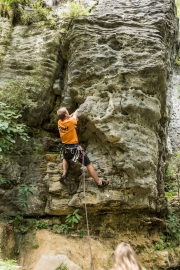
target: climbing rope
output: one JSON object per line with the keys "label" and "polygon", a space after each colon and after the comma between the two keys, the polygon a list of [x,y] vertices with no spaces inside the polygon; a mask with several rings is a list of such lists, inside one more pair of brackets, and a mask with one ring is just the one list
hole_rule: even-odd
{"label": "climbing rope", "polygon": [[[82,174],[83,174],[84,190],[84,201],[85,209],[86,219],[87,229],[88,239],[90,251],[91,261],[91,269],[95,270],[94,269],[96,268],[94,268],[94,264],[93,260],[92,251],[91,242],[89,229],[88,216],[87,210],[86,199],[86,192],[85,177],[85,171],[83,170]],[[84,167],[84,151],[82,151],[82,163]]]}

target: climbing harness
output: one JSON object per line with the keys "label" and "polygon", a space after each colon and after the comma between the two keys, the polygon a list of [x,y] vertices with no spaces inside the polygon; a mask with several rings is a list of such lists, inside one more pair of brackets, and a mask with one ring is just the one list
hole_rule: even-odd
{"label": "climbing harness", "polygon": [[76,144],[71,145],[63,144],[61,148],[61,154],[64,153],[64,157],[68,159],[72,159],[73,162],[76,162],[78,160],[82,160],[82,155],[83,157],[84,150],[80,145]]}

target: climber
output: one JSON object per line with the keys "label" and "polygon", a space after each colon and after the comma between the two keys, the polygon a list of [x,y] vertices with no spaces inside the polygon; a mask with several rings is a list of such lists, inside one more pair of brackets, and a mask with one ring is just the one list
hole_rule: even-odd
{"label": "climber", "polygon": [[74,111],[70,116],[68,111],[64,106],[57,111],[58,118],[59,116],[58,127],[61,139],[63,144],[62,148],[63,154],[63,174],[60,179],[61,184],[65,182],[63,181],[67,178],[67,174],[69,166],[69,160],[77,161],[75,160],[77,160],[82,164],[86,166],[88,171],[90,175],[94,180],[97,184],[99,188],[105,187],[109,184],[109,180],[100,180],[91,162],[81,146],[78,143],[78,139],[75,127],[77,124],[77,116],[78,110]]}

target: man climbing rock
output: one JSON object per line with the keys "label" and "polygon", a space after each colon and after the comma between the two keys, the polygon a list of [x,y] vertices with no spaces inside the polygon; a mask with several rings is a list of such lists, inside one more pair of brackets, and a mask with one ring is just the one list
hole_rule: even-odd
{"label": "man climbing rock", "polygon": [[58,118],[59,116],[58,127],[60,135],[63,145],[62,149],[63,151],[63,174],[60,179],[61,184],[65,182],[63,181],[67,178],[67,174],[69,166],[69,160],[74,160],[74,161],[78,160],[78,161],[86,166],[88,171],[90,175],[94,180],[97,184],[99,188],[103,188],[109,184],[109,180],[100,180],[91,162],[81,146],[78,143],[78,139],[75,126],[77,125],[77,116],[78,110],[77,110],[73,113],[70,116],[68,111],[64,106],[57,111]]}

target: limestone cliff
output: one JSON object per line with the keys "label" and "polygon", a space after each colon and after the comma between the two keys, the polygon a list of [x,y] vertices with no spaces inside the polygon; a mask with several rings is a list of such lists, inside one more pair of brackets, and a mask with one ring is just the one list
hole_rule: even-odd
{"label": "limestone cliff", "polygon": [[[80,140],[83,144],[100,177],[110,179],[110,184],[105,192],[99,191],[91,179],[86,175],[88,205],[95,213],[99,209],[124,211],[128,209],[152,211],[156,213],[163,212],[166,207],[163,197],[163,185],[164,163],[166,159],[166,134],[169,111],[167,100],[167,92],[171,82],[172,67],[176,54],[178,29],[175,5],[173,1],[160,1],[156,2],[144,1],[117,1],[113,4],[109,1],[99,1],[88,17],[79,17],[70,21],[59,20],[56,29],[41,28],[36,24],[28,26],[18,25],[12,26],[8,18],[1,17],[1,69],[0,76],[2,93],[9,90],[10,85],[20,83],[13,90],[15,94],[19,89],[28,96],[21,100],[24,121],[33,129],[32,134],[44,150],[43,155],[24,154],[22,158],[17,157],[6,163],[1,162],[1,174],[11,181],[10,189],[1,188],[1,211],[10,211],[16,203],[16,192],[20,183],[32,183],[34,187],[34,195],[29,200],[27,214],[54,214],[61,215],[72,207],[83,207],[83,183],[79,171],[74,172],[72,167],[72,176],[68,177],[72,188],[66,190],[58,181],[61,171],[59,154],[60,144],[58,137],[56,113],[57,107],[66,106],[71,111],[79,106],[79,122],[78,133]],[[53,158],[48,152],[57,151]],[[33,135],[35,130],[40,130],[39,135]],[[67,34],[61,34],[65,28]],[[8,198],[13,198],[13,204]],[[25,104],[26,99],[31,102]]]}
{"label": "limestone cliff", "polygon": [[[164,177],[167,152],[167,128],[169,120],[170,110],[169,94],[171,87],[173,65],[178,48],[178,22],[174,0],[153,1],[149,0],[81,1],[90,11],[90,16],[82,16],[72,19],[62,19],[59,15],[63,5],[61,1],[52,11],[57,23],[55,28],[35,23],[26,26],[19,22],[13,24],[9,18],[0,16],[0,82],[0,90],[1,98],[5,97],[15,101],[13,106],[21,111],[24,121],[29,127],[29,134],[31,138],[27,144],[20,142],[17,146],[21,155],[0,156],[0,176],[10,181],[0,186],[0,213],[10,214],[12,210],[23,213],[24,216],[62,216],[77,208],[81,209],[83,214],[84,205],[83,178],[80,171],[85,171],[86,191],[88,212],[92,213],[90,220],[92,231],[104,237],[114,237],[116,231],[133,230],[136,234],[141,228],[148,236],[151,229],[163,224],[155,217],[163,217],[166,213],[166,201],[164,195]],[[79,122],[77,130],[80,142],[86,150],[100,178],[109,179],[110,185],[104,190],[99,189],[81,165],[72,162],[67,185],[63,185],[58,181],[62,171],[62,158],[59,153],[61,144],[57,128],[56,110],[62,106],[66,106],[70,112],[79,107]],[[33,194],[29,195],[26,208],[20,209],[17,195],[21,184],[33,185]],[[24,13],[30,14],[33,12],[24,6]]]}

